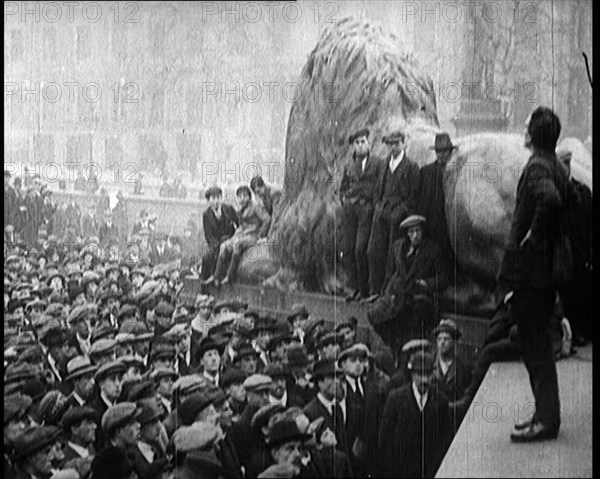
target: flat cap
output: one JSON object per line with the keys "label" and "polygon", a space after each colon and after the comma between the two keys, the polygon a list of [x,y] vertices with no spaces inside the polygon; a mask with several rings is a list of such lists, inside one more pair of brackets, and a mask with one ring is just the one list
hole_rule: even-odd
{"label": "flat cap", "polygon": [[150,355],[150,360],[153,361],[163,359],[175,359],[177,352],[175,346],[171,344],[167,343],[159,343],[152,346],[152,351]]}
{"label": "flat cap", "polygon": [[69,408],[62,416],[61,421],[61,425],[64,430],[68,432],[70,428],[74,425],[76,425],[85,419],[88,419],[94,422],[96,417],[96,412],[93,408],[85,406],[75,406]]}
{"label": "flat cap", "polygon": [[89,353],[90,356],[94,356],[101,355],[109,353],[115,349],[117,342],[113,339],[101,338],[103,339],[99,339],[93,343],[91,345]]}
{"label": "flat cap", "polygon": [[139,309],[135,306],[131,304],[123,304],[120,308],[118,314],[118,319],[121,320],[128,317],[133,317],[137,314],[138,310]]}
{"label": "flat cap", "polygon": [[109,434],[117,428],[122,426],[137,418],[138,412],[139,412],[136,404],[129,402],[122,402],[108,408],[102,416],[101,423],[102,430],[107,434]]}
{"label": "flat cap", "polygon": [[172,439],[175,451],[185,453],[200,449],[207,449],[215,445],[222,437],[222,431],[216,426],[209,423],[201,422],[196,422],[189,426],[183,426],[177,429],[173,435]]}
{"label": "flat cap", "polygon": [[127,368],[133,367],[137,367],[140,369],[144,369],[145,365],[144,360],[139,354],[133,354],[131,355],[124,355],[119,357],[119,360],[123,362]]}
{"label": "flat cap", "polygon": [[343,337],[338,333],[333,332],[329,332],[322,335],[319,339],[317,343],[317,348],[322,348],[333,344],[337,344],[341,345],[343,341]]}
{"label": "flat cap", "polygon": [[272,379],[268,376],[261,374],[253,374],[244,380],[243,385],[246,391],[253,392],[257,392],[263,390],[271,389],[272,385]]}
{"label": "flat cap", "polygon": [[157,382],[166,377],[171,377],[175,380],[177,378],[178,374],[174,369],[170,368],[165,368],[161,367],[155,369],[150,373],[150,377],[153,381]]}
{"label": "flat cap", "polygon": [[135,402],[143,399],[152,398],[156,396],[156,388],[154,382],[149,380],[146,380],[132,386],[128,394],[127,400],[131,402]]}
{"label": "flat cap", "polygon": [[28,412],[33,402],[32,398],[24,394],[18,393],[6,395],[4,399],[4,425],[8,424],[9,422],[22,416]]}
{"label": "flat cap", "polygon": [[175,309],[171,304],[165,301],[161,301],[156,307],[154,310],[155,314],[162,316],[166,316],[168,317],[172,316],[173,313]]}
{"label": "flat cap", "polygon": [[18,360],[20,362],[24,362],[32,364],[40,363],[44,358],[44,354],[42,349],[40,345],[33,345],[28,347],[19,355]]}
{"label": "flat cap", "polygon": [[337,332],[346,327],[348,327],[354,330],[357,326],[358,324],[358,320],[355,316],[351,316],[346,319],[343,320],[336,325],[334,331]]}
{"label": "flat cap", "polygon": [[243,342],[236,348],[236,352],[235,361],[241,360],[242,358],[250,356],[258,357],[259,354],[249,342]]}
{"label": "flat cap", "polygon": [[425,217],[421,215],[414,214],[409,216],[404,220],[400,223],[400,229],[410,228],[411,227],[415,226],[419,226],[426,223],[426,219]]}
{"label": "flat cap", "polygon": [[96,372],[94,376],[95,381],[98,382],[112,375],[123,374],[126,372],[126,367],[124,363],[120,360],[116,360],[102,365]]}
{"label": "flat cap", "polygon": [[92,345],[96,342],[101,339],[109,339],[109,336],[113,336],[116,334],[116,330],[108,323],[100,323],[93,328],[91,334],[90,340]]}
{"label": "flat cap", "polygon": [[134,322],[130,322],[125,324],[121,327],[121,332],[130,333],[135,336],[135,341],[143,341],[151,339],[154,335],[149,330],[145,323],[139,321]]}
{"label": "flat cap", "polygon": [[278,378],[285,377],[287,376],[287,372],[283,365],[276,363],[270,363],[263,369],[263,374],[268,376],[273,379]]}
{"label": "flat cap", "polygon": [[203,338],[200,342],[197,351],[198,358],[202,358],[204,354],[208,351],[212,350],[216,350],[220,356],[222,355],[226,345],[220,342],[213,336],[210,335]]}
{"label": "flat cap", "polygon": [[368,139],[370,133],[368,129],[366,128],[362,128],[358,130],[349,135],[348,141],[350,145],[351,144],[357,139],[365,135]]}
{"label": "flat cap", "polygon": [[271,427],[267,437],[267,442],[269,446],[274,447],[292,441],[304,441],[310,438],[310,435],[301,432],[296,421],[289,419],[285,419],[277,422]]}
{"label": "flat cap", "polygon": [[347,348],[340,353],[337,360],[339,365],[347,358],[355,358],[357,357],[365,359],[371,356],[370,350],[366,345],[361,343],[357,343]]}
{"label": "flat cap", "polygon": [[221,388],[212,387],[203,391],[194,393],[183,402],[177,410],[184,425],[190,425],[194,423],[198,414],[212,404],[217,405],[221,403],[228,398]]}
{"label": "flat cap", "polygon": [[61,419],[63,414],[69,407],[66,396],[61,392],[57,390],[49,390],[44,396],[40,402],[38,409],[38,416],[40,422],[46,425],[59,425]]}
{"label": "flat cap", "polygon": [[137,402],[138,409],[140,409],[138,418],[137,418],[141,426],[160,419],[162,415],[162,410],[158,406],[155,400],[151,399],[142,399]]}
{"label": "flat cap", "polygon": [[437,327],[433,330],[434,337],[443,332],[451,335],[453,339],[458,340],[462,334],[460,330],[456,324],[452,319],[442,319]]}
{"label": "flat cap", "polygon": [[82,306],[77,306],[73,308],[67,317],[67,321],[69,324],[73,324],[79,321],[82,321],[87,319],[90,313],[90,309],[85,305],[80,305]]}
{"label": "flat cap", "polygon": [[175,381],[173,385],[173,391],[178,393],[187,395],[200,390],[208,386],[208,380],[205,378],[196,374],[182,376]]}
{"label": "flat cap", "polygon": [[14,383],[31,379],[38,377],[38,369],[28,363],[15,363],[8,366],[5,371],[5,376],[4,383],[7,384]]}
{"label": "flat cap", "polygon": [[228,367],[223,373],[220,380],[221,387],[226,390],[230,385],[235,384],[242,384],[246,378],[246,374],[239,369],[234,367]]}
{"label": "flat cap", "polygon": [[269,420],[274,414],[285,411],[285,407],[280,403],[273,404],[268,404],[262,407],[255,412],[251,419],[251,427],[256,430],[259,430],[268,423]]}
{"label": "flat cap", "polygon": [[62,434],[61,428],[54,426],[30,426],[21,432],[14,440],[15,459],[19,459],[27,457],[55,443],[59,439]]}
{"label": "flat cap", "polygon": [[412,339],[403,345],[401,352],[409,355],[416,351],[421,350],[425,350],[425,351],[429,349],[431,345],[430,341],[423,339]]}

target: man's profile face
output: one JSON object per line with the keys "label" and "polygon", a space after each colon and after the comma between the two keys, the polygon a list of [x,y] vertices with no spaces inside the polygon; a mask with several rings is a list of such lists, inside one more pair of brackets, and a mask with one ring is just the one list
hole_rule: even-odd
{"label": "man's profile face", "polygon": [[567,174],[568,177],[571,178],[571,160],[572,160],[571,156],[565,156],[561,161],[566,170]]}
{"label": "man's profile face", "polygon": [[367,155],[370,147],[368,138],[366,136],[362,136],[357,138],[353,141],[354,152],[355,150],[356,155],[360,157]]}
{"label": "man's profile face", "polygon": [[272,456],[277,464],[289,464],[299,469],[302,465],[301,461],[304,454],[301,441],[290,441],[272,450]]}
{"label": "man's profile face", "polygon": [[444,355],[452,352],[454,348],[454,339],[449,333],[445,332],[440,332],[437,337],[437,347],[439,352]]}

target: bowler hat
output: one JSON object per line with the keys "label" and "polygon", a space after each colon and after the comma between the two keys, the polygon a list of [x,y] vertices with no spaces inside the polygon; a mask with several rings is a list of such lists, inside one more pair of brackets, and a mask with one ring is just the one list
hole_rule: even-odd
{"label": "bowler hat", "polygon": [[269,419],[276,413],[283,412],[286,408],[280,403],[275,403],[263,406],[255,412],[251,419],[251,423],[250,424],[253,429],[259,430],[268,423]]}
{"label": "bowler hat", "polygon": [[453,144],[448,133],[443,132],[436,134],[434,146],[428,148],[437,151],[442,151],[453,150],[459,148]]}
{"label": "bowler hat", "polygon": [[16,393],[5,396],[4,401],[4,424],[5,424],[26,414],[33,403],[32,398],[24,394],[18,392]]}
{"label": "bowler hat", "polygon": [[156,387],[152,381],[149,380],[140,382],[132,386],[127,396],[127,400],[131,402],[135,402],[143,399],[152,398],[156,396]]}
{"label": "bowler hat", "polygon": [[207,336],[201,340],[197,352],[198,358],[202,358],[206,352],[210,350],[217,350],[219,355],[222,355],[225,347],[225,345],[220,343],[215,340],[214,336]]}
{"label": "bowler hat", "polygon": [[336,365],[335,360],[331,359],[322,359],[314,363],[313,372],[313,378],[317,379],[336,375]]}

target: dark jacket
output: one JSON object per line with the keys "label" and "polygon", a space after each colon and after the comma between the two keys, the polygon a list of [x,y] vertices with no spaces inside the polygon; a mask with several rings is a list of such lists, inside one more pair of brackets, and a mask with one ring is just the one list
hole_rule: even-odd
{"label": "dark jacket", "polygon": [[[392,174],[389,169],[389,158],[384,161],[380,170],[376,186],[373,192],[373,202],[378,203],[382,213],[392,217],[403,218],[415,211],[420,187],[420,178],[418,166],[407,157],[406,152],[404,157],[394,172]],[[389,194],[385,197],[386,185]],[[377,208],[375,214],[378,214]]]}
{"label": "dark jacket", "polygon": [[[413,299],[415,294],[423,294],[432,298],[436,293],[445,289],[448,284],[448,280],[444,265],[442,264],[440,250],[437,244],[425,237],[413,254],[412,264],[406,259],[410,246],[409,238],[401,238],[392,244],[388,261],[384,291],[389,295],[395,295],[394,305],[398,308],[402,308]],[[427,284],[427,288],[423,288],[415,283],[417,279],[423,279]]]}
{"label": "dark jacket", "polygon": [[449,410],[447,400],[442,394],[436,394],[435,389],[430,388],[427,401],[423,412],[420,411],[412,389],[412,382],[391,392],[386,402],[380,428],[380,475],[384,477],[433,477],[442,460],[449,442],[450,434]]}
{"label": "dark jacket", "polygon": [[[304,414],[308,417],[311,422],[320,417],[325,418],[320,428],[316,432],[317,441],[319,440],[323,432],[328,428],[335,433],[337,444],[336,448],[339,450],[348,454],[352,446],[348,444],[348,438],[346,425],[338,421],[334,421],[334,419],[327,408],[319,400],[316,395],[303,409]],[[346,403],[346,424],[352,421],[352,412],[347,400]]]}
{"label": "dark jacket", "polygon": [[439,359],[436,359],[434,372],[435,386],[441,390],[450,402],[455,402],[463,396],[472,379],[472,368],[464,362],[458,355],[453,361],[444,375],[442,372]]}
{"label": "dark jacket", "polygon": [[231,237],[234,233],[239,224],[239,218],[234,208],[227,204],[222,204],[221,209],[223,221],[219,221],[210,207],[205,210],[203,214],[203,228],[206,241],[211,250],[218,248],[222,242]]}
{"label": "dark jacket", "polygon": [[[573,193],[564,167],[558,162],[554,153],[533,153],[523,171],[518,182],[515,208],[508,240],[498,279],[514,289],[546,289],[555,287],[552,277],[553,243],[561,232],[561,224],[564,220],[563,206],[568,195]],[[533,243],[523,248],[519,245],[531,229]]]}
{"label": "dark jacket", "polygon": [[382,159],[369,154],[367,158],[366,167],[364,173],[362,170],[362,160],[357,160],[355,154],[352,155],[352,161],[345,165],[339,192],[343,202],[355,203],[361,201],[371,203],[373,198],[373,192],[375,190],[383,165]]}

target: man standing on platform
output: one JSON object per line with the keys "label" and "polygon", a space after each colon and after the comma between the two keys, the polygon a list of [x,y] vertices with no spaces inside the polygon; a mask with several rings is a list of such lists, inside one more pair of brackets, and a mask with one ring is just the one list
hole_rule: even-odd
{"label": "man standing on platform", "polygon": [[553,251],[564,235],[564,206],[569,185],[568,177],[564,168],[558,161],[555,154],[556,145],[561,129],[560,118],[548,107],[538,107],[529,117],[525,134],[525,145],[532,153],[521,175],[518,183],[515,209],[508,241],[499,276],[499,280],[513,289],[512,313],[517,321],[521,348],[525,365],[528,371],[536,405],[536,411],[531,421],[516,425],[510,437],[514,442],[526,442],[556,438],[560,427],[560,407],[555,358],[548,329],[553,310],[556,291],[555,271],[559,261],[565,259],[555,257]]}
{"label": "man standing on platform", "polygon": [[366,127],[353,133],[349,137],[349,142],[353,148],[352,161],[345,167],[340,187],[340,198],[342,202],[342,219],[341,223],[344,259],[350,274],[350,282],[353,290],[348,300],[359,300],[369,296],[369,264],[367,254],[367,248],[371,231],[371,227],[373,212],[373,193],[380,173],[382,161],[370,155],[369,131]]}
{"label": "man standing on platform", "polygon": [[388,252],[391,244],[400,234],[398,226],[408,216],[413,213],[416,207],[417,196],[420,188],[419,167],[405,155],[405,136],[403,132],[397,131],[383,138],[383,142],[388,146],[389,154],[385,166],[381,168],[373,196],[374,206],[373,221],[367,251],[369,262],[369,283],[371,298],[381,292],[385,278]]}

